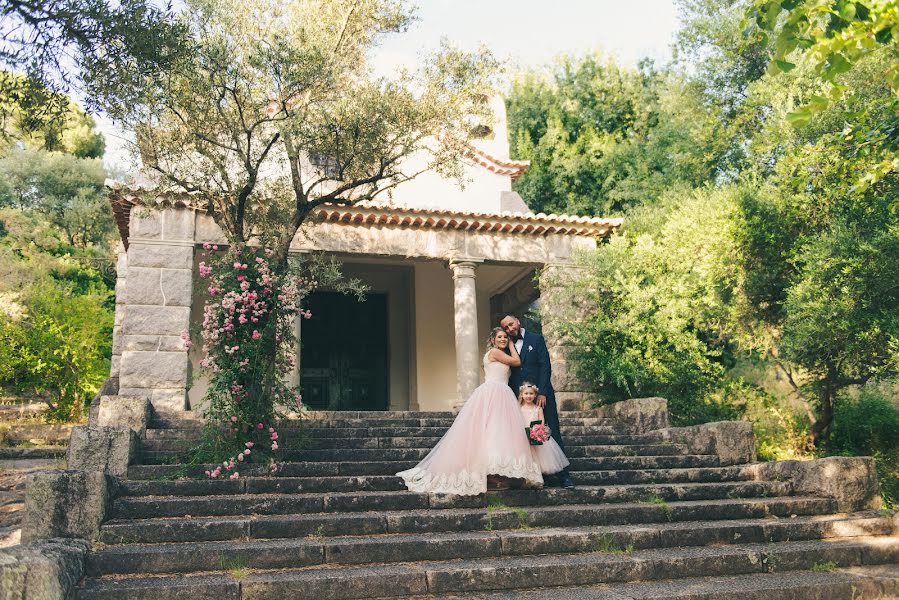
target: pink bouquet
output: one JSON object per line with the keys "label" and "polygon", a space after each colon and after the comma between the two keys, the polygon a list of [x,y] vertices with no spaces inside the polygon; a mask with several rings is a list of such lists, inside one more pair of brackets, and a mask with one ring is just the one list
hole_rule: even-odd
{"label": "pink bouquet", "polygon": [[551,433],[550,428],[544,424],[539,422],[534,422],[528,429],[527,427],[528,438],[531,445],[541,445],[549,440]]}

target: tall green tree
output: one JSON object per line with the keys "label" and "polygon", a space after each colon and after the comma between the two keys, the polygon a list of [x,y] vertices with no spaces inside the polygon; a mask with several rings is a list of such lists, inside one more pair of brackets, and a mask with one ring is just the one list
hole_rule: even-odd
{"label": "tall green tree", "polygon": [[525,72],[515,78],[507,104],[512,155],[531,161],[531,168],[515,183],[515,188],[534,211],[595,215],[616,214],[656,199],[664,189],[675,184],[699,185],[716,177],[721,169],[722,147],[717,108],[705,106],[698,91],[676,75],[655,69],[650,63],[642,63],[638,69],[624,69],[598,53],[579,58],[561,57],[551,69]]}
{"label": "tall green tree", "polygon": [[[333,0],[297,0],[274,4],[265,0],[191,0],[185,4],[182,17],[197,47],[189,56],[182,57],[164,80],[145,79],[144,102],[109,107],[112,116],[137,133],[137,144],[146,169],[156,174],[165,186],[176,185],[204,203],[232,242],[241,243],[263,233],[284,263],[294,234],[317,205],[329,202],[352,203],[375,197],[428,169],[459,178],[473,132],[470,119],[490,119],[487,97],[497,64],[486,50],[470,55],[445,46],[417,73],[402,73],[393,79],[374,79],[366,66],[366,54],[382,36],[406,30],[413,17],[412,7],[402,0],[367,0],[349,3]],[[417,167],[408,158],[423,156]]]}
{"label": "tall green tree", "polygon": [[[0,157],[17,145],[49,151],[57,151],[83,158],[102,158],[105,148],[103,135],[96,131],[96,121],[64,94],[53,92],[35,80],[7,71],[0,71]],[[7,93],[2,93],[4,82],[8,82],[12,88],[6,88]]]}
{"label": "tall green tree", "polygon": [[68,244],[75,247],[105,246],[114,229],[104,188],[105,170],[99,158],[80,158],[74,155],[25,149],[15,150],[0,160],[0,205],[36,213],[60,230]]}
{"label": "tall green tree", "polygon": [[162,77],[177,57],[189,51],[183,26],[176,18],[171,5],[161,5],[151,0],[1,0],[0,7],[0,65],[22,76],[0,78],[0,102],[10,98],[28,98],[27,109],[31,118],[46,122],[66,118],[67,104],[58,103],[57,93],[83,91],[91,109],[122,102],[132,102],[141,90],[137,83],[147,77]]}

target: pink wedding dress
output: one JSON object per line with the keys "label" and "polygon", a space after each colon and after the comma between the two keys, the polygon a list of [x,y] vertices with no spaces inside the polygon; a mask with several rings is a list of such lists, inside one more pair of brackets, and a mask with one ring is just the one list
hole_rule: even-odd
{"label": "pink wedding dress", "polygon": [[487,492],[487,474],[515,478],[522,478],[534,484],[543,484],[540,468],[533,456],[525,432],[525,427],[516,396],[507,385],[511,368],[484,355],[485,382],[474,390],[449,429],[426,457],[414,468],[396,474],[405,480],[408,489],[413,492],[464,495],[475,495]]}

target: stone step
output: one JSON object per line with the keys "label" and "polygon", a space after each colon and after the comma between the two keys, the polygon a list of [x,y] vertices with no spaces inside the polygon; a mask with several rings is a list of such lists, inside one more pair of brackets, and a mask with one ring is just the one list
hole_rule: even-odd
{"label": "stone step", "polygon": [[[357,420],[377,421],[395,419],[454,419],[458,412],[452,411],[308,411],[303,413],[301,418],[292,420],[296,422]],[[168,427],[182,425],[191,426],[204,423],[205,419],[202,413],[193,411],[171,411],[154,409],[151,419],[152,426]],[[616,419],[598,416],[596,411],[574,410],[563,410],[559,412],[560,419],[589,419],[615,422]],[[38,413],[46,409],[40,405],[34,405],[39,408]],[[0,405],[0,415],[4,414],[4,406]],[[8,410],[21,412],[22,409],[11,408]]]}
{"label": "stone step", "polygon": [[[446,430],[439,428],[371,428],[373,429],[321,430],[307,430],[295,435],[282,434],[285,446],[296,444],[300,447],[315,447],[320,448],[347,447],[349,439],[359,443],[373,444],[372,440],[377,440],[377,447],[433,447]],[[172,443],[167,449],[186,449],[196,445],[201,439],[201,432],[190,429],[149,429],[143,442],[144,447],[151,449],[162,449],[155,446]],[[564,440],[567,446],[586,445],[621,445],[654,444],[662,442],[658,437],[650,434],[636,435],[626,434],[567,435]]]}
{"label": "stone step", "polygon": [[74,424],[28,424],[26,425],[12,425],[0,432],[0,437],[5,445],[15,446],[25,442],[34,444],[62,446],[67,444]]}
{"label": "stone step", "polygon": [[[430,451],[432,446],[396,447],[378,447],[376,437],[369,440],[346,440],[343,445],[335,444],[335,448],[325,448],[295,449],[288,445],[282,448],[279,454],[284,460],[332,461],[401,460],[422,460]],[[686,455],[688,451],[687,446],[676,444],[642,444],[640,445],[612,445],[566,446],[566,454],[569,458],[582,457],[660,456]],[[190,450],[160,449],[154,448],[169,448],[169,443],[158,442],[141,448],[141,461],[145,464],[171,464],[175,462],[185,462],[190,460]],[[362,441],[363,447],[356,446]]]}
{"label": "stone step", "polygon": [[607,504],[541,506],[525,508],[526,515],[516,511],[494,510],[489,513],[485,508],[431,509],[384,512],[274,515],[244,514],[237,516],[202,517],[198,516],[166,517],[159,516],[140,520],[111,520],[101,526],[99,540],[107,544],[156,543],[223,540],[296,538],[310,536],[340,536],[352,531],[355,535],[450,532],[521,529],[522,524],[531,527],[573,527],[636,524],[665,524],[697,521],[790,518],[835,513],[835,501],[828,498],[795,496],[791,497],[683,501],[673,501],[665,504],[648,502]]}
{"label": "stone step", "polygon": [[[319,600],[490,591],[637,581],[675,579],[686,573],[703,573],[708,576],[736,575],[780,571],[810,570],[817,562],[830,561],[841,567],[899,562],[899,537],[860,537],[833,541],[807,541],[708,547],[664,548],[621,553],[596,552],[556,556],[518,556],[469,560],[444,560],[407,565],[395,564],[341,568],[319,568],[250,572],[237,581],[221,576],[218,583],[207,578],[198,581],[190,597],[211,597],[200,581],[216,586],[233,582],[232,591],[224,587],[217,588],[218,598],[315,598]],[[147,598],[148,587],[158,597],[181,597],[168,590],[167,578],[136,579],[105,578],[90,580],[78,591],[80,600]],[[191,579],[180,575],[181,587]]]}
{"label": "stone step", "polygon": [[[286,436],[281,438],[279,434],[279,443],[286,449],[315,449],[319,450],[330,449],[425,448],[430,449],[438,443],[440,436],[423,437],[403,436],[384,437],[334,438],[325,437],[292,439]],[[639,454],[673,454],[672,449],[681,449],[686,446],[670,443],[655,443],[651,440],[642,439],[635,436],[573,436],[565,440],[566,451],[581,447],[611,447]],[[201,439],[198,435],[188,437],[166,437],[148,436],[141,444],[141,449],[147,451],[186,451],[198,445]],[[574,457],[576,451],[568,453]]]}
{"label": "stone step", "polygon": [[40,447],[4,447],[0,448],[0,460],[48,459],[54,459],[65,458],[67,453],[67,446],[42,446]]}
{"label": "stone step", "polygon": [[230,516],[244,514],[283,514],[324,512],[391,511],[461,508],[486,508],[491,501],[498,500],[509,506],[530,506],[568,505],[618,502],[652,501],[663,505],[665,501],[788,496],[792,490],[788,483],[755,481],[749,482],[654,484],[626,486],[583,486],[572,489],[551,488],[536,490],[511,490],[488,495],[466,496],[432,495],[401,491],[277,493],[278,479],[258,479],[249,481],[246,493],[223,496],[183,496],[147,497],[127,496],[114,500],[113,518],[124,519],[184,516]]}
{"label": "stone step", "polygon": [[[675,456],[636,456],[585,458],[571,458],[571,468],[572,472],[585,471],[652,469],[681,469],[719,466],[718,456],[708,455],[677,455]],[[373,460],[369,461],[333,461],[285,462],[280,464],[278,475],[295,477],[310,476],[348,476],[371,475],[394,475],[400,471],[414,467],[418,460],[399,461]],[[129,466],[128,479],[147,479],[176,476],[202,476],[204,472],[215,466],[210,464],[187,467],[175,464],[145,464]],[[268,470],[261,466],[245,465],[241,475],[266,474]]]}
{"label": "stone step", "polygon": [[[598,600],[769,600],[778,599],[801,600],[886,600],[899,597],[899,564],[852,567],[821,572],[805,570],[715,577],[695,577],[644,582],[578,587],[553,588],[482,594],[457,594],[452,597],[461,600],[476,599],[483,600]],[[435,595],[408,597],[418,600],[432,600]]]}
{"label": "stone step", "polygon": [[[294,493],[336,491],[381,491],[404,490],[405,486],[399,477],[387,475],[366,476],[292,477],[244,477],[234,480],[185,479],[168,481],[124,479],[119,480],[118,496],[183,496],[241,494],[251,490],[263,488],[270,492]],[[744,467],[716,467],[710,468],[621,471],[586,471],[577,473],[577,483],[582,486],[605,485],[732,482],[754,480],[754,474],[751,469]]]}
{"label": "stone step", "polygon": [[107,575],[184,573],[227,569],[227,563],[240,564],[249,569],[284,569],[326,564],[347,565],[521,556],[539,554],[574,554],[600,551],[612,553],[648,549],[735,543],[757,543],[847,538],[861,536],[889,536],[897,532],[894,517],[880,516],[875,512],[847,516],[807,517],[774,521],[748,520],[722,522],[710,521],[670,524],[661,529],[656,526],[613,526],[447,533],[443,534],[409,534],[333,537],[315,536],[295,539],[110,546],[91,553],[87,557],[86,574],[93,577]]}
{"label": "stone step", "polygon": [[[281,424],[282,429],[331,429],[354,428],[393,427],[443,427],[447,428],[454,422],[454,417],[425,416],[421,417],[398,416],[381,418],[349,418],[345,417],[322,419],[310,419],[294,420]],[[617,421],[603,418],[588,417],[560,418],[560,422],[563,428],[568,427],[608,428],[610,432],[615,431],[626,431],[626,427]],[[149,428],[156,429],[176,428],[183,429],[202,429],[202,422],[194,420],[178,421],[160,420],[152,417],[149,424]]]}

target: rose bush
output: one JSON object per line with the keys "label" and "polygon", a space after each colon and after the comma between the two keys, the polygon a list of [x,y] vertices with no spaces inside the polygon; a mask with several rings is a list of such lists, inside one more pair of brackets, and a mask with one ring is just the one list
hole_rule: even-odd
{"label": "rose bush", "polygon": [[[205,472],[208,477],[217,478],[229,471],[232,479],[239,477],[237,467],[250,462],[268,464],[275,471],[279,436],[276,425],[286,412],[303,412],[302,399],[298,390],[287,384],[287,376],[296,366],[295,319],[299,316],[310,318],[311,314],[301,308],[301,301],[315,285],[314,278],[301,276],[273,258],[275,253],[269,248],[234,245],[226,249],[206,243],[200,256],[199,277],[208,295],[198,336],[202,344],[203,359],[200,364],[209,374],[210,380],[206,398],[208,405],[203,440],[195,456],[196,462],[214,462],[217,466]],[[185,332],[185,344],[191,346],[190,336]]]}

